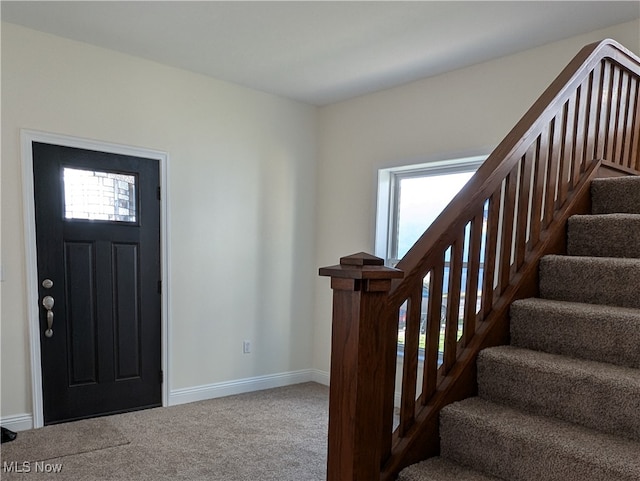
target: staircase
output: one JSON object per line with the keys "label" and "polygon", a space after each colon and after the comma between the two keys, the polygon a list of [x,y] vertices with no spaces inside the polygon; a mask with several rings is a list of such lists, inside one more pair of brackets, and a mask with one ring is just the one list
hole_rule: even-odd
{"label": "staircase", "polygon": [[[341,258],[339,265],[324,267],[318,273],[331,278],[333,302],[327,472],[327,481],[383,481],[406,480],[485,480],[640,481],[640,148],[640,58],[612,39],[585,46],[529,109],[458,194],[393,269],[384,265],[384,260],[362,252]],[[397,345],[400,317],[404,326],[404,348],[399,355]]]}
{"label": "staircase", "polygon": [[551,255],[543,257],[539,266],[539,297],[516,301],[511,306],[511,345],[484,349],[478,356],[478,396],[446,406],[440,413],[440,455],[404,469],[397,479],[405,481],[574,481],[640,481],[640,176],[593,180],[591,185],[592,215],[578,215],[570,218],[567,225],[567,256]]}

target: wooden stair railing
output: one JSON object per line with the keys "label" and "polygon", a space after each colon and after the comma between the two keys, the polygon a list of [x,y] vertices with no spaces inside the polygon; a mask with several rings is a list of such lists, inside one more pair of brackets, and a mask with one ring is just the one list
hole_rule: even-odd
{"label": "wooden stair railing", "polygon": [[[475,358],[482,348],[508,342],[508,308],[515,299],[537,295],[537,263],[544,254],[563,252],[567,217],[577,213],[586,213],[590,205],[589,184],[605,167],[616,174],[640,174],[640,59],[612,39],[585,46],[504,139],[467,184],[394,269],[383,266],[382,260],[363,253],[343,258],[340,265],[320,269],[320,275],[331,276],[334,293],[327,481],[385,481],[394,479],[403,467],[438,453],[438,411],[449,403],[475,394]],[[407,316],[403,354],[397,355],[399,313]],[[399,416],[394,416],[396,389],[400,392]],[[400,361],[402,382],[396,388],[396,368]],[[421,328],[426,334],[424,350],[419,348]]]}

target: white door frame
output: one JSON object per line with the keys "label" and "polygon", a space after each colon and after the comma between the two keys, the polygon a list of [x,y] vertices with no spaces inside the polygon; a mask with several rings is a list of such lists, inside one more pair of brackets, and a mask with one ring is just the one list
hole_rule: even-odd
{"label": "white door frame", "polygon": [[161,340],[162,358],[161,363],[164,376],[162,390],[162,405],[167,407],[170,389],[169,382],[169,357],[170,349],[169,342],[171,338],[169,334],[169,251],[167,231],[168,222],[167,207],[167,181],[168,153],[160,151],[62,135],[22,129],[21,135],[22,183],[25,245],[27,316],[28,316],[30,349],[33,420],[33,427],[38,428],[44,426],[39,316],[39,306],[35,214],[32,142],[38,142],[130,156],[155,159],[159,161],[160,167],[161,205],[160,234],[161,238],[162,312],[162,333]]}

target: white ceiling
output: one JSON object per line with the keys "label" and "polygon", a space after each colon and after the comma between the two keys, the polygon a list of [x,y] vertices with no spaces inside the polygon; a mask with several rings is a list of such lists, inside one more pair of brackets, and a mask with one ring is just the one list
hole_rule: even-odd
{"label": "white ceiling", "polygon": [[236,1],[143,1],[131,2],[109,1],[16,1],[2,1],[2,20],[141,57],[282,96],[317,105],[323,105],[467,66],[640,17],[640,1],[538,1],[528,2],[442,1],[318,1],[314,2]]}

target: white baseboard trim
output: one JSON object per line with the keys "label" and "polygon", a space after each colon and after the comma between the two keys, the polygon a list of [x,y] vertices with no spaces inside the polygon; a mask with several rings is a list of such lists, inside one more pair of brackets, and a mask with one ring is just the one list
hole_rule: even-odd
{"label": "white baseboard trim", "polygon": [[0,419],[0,425],[12,431],[23,431],[28,430],[33,428],[33,416],[30,414],[18,414],[20,415],[15,415],[4,417]]}
{"label": "white baseboard trim", "polygon": [[171,390],[169,394],[169,406],[239,394],[307,382],[314,382],[325,383],[319,379],[324,379],[322,371],[318,371],[311,369],[302,370],[255,377],[192,387]]}
{"label": "white baseboard trim", "polygon": [[328,386],[329,386],[330,382],[330,375],[328,372],[315,369],[311,369],[311,381]]}
{"label": "white baseboard trim", "polygon": [[[200,386],[172,390],[169,394],[169,406],[226,396],[308,382],[314,382],[329,386],[329,372],[313,369],[302,370],[248,378]],[[33,429],[33,418],[32,414],[24,413],[0,418],[0,425],[13,431],[22,431]]]}

